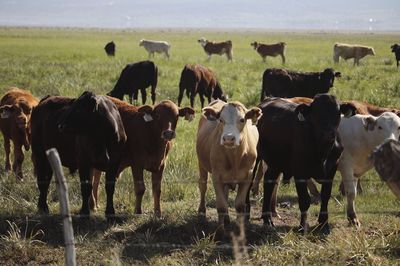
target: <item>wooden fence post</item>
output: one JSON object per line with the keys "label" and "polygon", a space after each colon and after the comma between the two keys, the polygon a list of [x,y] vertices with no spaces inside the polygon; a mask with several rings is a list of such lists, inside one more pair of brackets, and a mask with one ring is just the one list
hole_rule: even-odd
{"label": "wooden fence post", "polygon": [[65,265],[70,266],[76,266],[76,256],[74,240],[74,236],[72,224],[72,220],[69,209],[69,205],[68,188],[66,180],[63,174],[62,167],[59,155],[56,149],[53,148],[46,151],[47,156],[50,164],[55,175],[57,180],[56,185],[57,189],[59,193],[60,203],[60,211],[63,218],[63,227],[65,247]]}

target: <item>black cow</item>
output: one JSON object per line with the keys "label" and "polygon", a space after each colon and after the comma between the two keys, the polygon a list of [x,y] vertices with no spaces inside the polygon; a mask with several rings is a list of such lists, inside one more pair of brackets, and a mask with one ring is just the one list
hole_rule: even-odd
{"label": "black cow", "polygon": [[400,46],[399,44],[395,44],[391,46],[392,51],[395,55],[397,65],[397,69],[399,67],[400,55]]}
{"label": "black cow", "polygon": [[106,52],[107,55],[110,56],[115,56],[115,50],[116,46],[114,42],[112,41],[108,43],[107,43],[105,47],[104,48]]}
{"label": "black cow", "polygon": [[89,181],[92,169],[94,168],[106,171],[106,188],[107,198],[106,215],[114,215],[113,196],[115,185],[115,180],[118,169],[122,149],[126,140],[126,136],[119,112],[114,103],[105,96],[97,96],[90,92],[84,92],[79,98],[75,99],[58,96],[49,96],[43,99],[33,111],[31,119],[32,158],[40,194],[38,204],[39,212],[48,213],[47,197],[49,185],[52,177],[52,171],[45,154],[46,150],[55,147],[60,155],[62,165],[69,168],[71,172],[78,170],[81,182],[82,204],[80,213],[86,215],[90,214],[88,201],[91,194],[92,186]]}
{"label": "black cow", "polygon": [[258,146],[258,156],[266,162],[268,168],[264,176],[264,196],[262,217],[265,224],[273,226],[271,211],[271,201],[277,178],[281,173],[288,178],[294,175],[299,202],[299,207],[301,211],[301,221],[300,225],[302,230],[307,230],[307,212],[310,205],[310,198],[307,188],[307,180],[311,177],[322,183],[321,198],[321,207],[318,221],[321,229],[324,233],[329,233],[328,216],[327,209],[332,187],[332,181],[336,171],[338,161],[343,149],[338,139],[337,130],[341,117],[341,113],[350,114],[355,114],[355,107],[349,104],[339,104],[335,97],[327,94],[317,94],[311,104],[297,104],[285,99],[277,98],[270,98],[260,104],[263,114],[257,125],[260,136]]}
{"label": "black cow", "polygon": [[190,98],[190,102],[192,109],[194,106],[194,99],[197,93],[199,94],[202,108],[204,107],[204,96],[207,97],[209,103],[211,102],[211,98],[220,99],[226,103],[227,99],[223,92],[220,84],[216,77],[216,75],[210,68],[196,64],[191,65],[187,64],[183,69],[181,75],[179,86],[178,106],[180,106],[183,96],[185,89],[188,98]]}
{"label": "black cow", "polygon": [[295,97],[304,97],[313,98],[316,94],[323,93],[327,93],[333,85],[335,77],[341,77],[341,72],[335,72],[332,68],[328,68],[321,72],[300,72],[281,69],[276,69],[266,69],[263,75],[261,98],[260,102],[267,96],[290,98]]}
{"label": "black cow", "polygon": [[118,80],[115,86],[112,91],[107,94],[107,95],[123,100],[123,96],[127,94],[129,98],[130,103],[132,104],[132,96],[136,103],[138,96],[138,91],[141,90],[142,100],[143,104],[145,104],[147,95],[145,89],[151,85],[151,95],[152,103],[155,104],[156,94],[155,90],[156,90],[158,79],[158,69],[154,62],[146,60],[148,61],[142,61],[126,65],[126,66],[122,71]]}

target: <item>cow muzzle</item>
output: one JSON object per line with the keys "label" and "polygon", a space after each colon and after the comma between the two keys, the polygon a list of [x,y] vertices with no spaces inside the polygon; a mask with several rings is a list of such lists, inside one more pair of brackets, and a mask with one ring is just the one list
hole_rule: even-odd
{"label": "cow muzzle", "polygon": [[226,146],[227,147],[235,147],[236,141],[236,137],[232,134],[225,134],[224,136],[223,134],[222,141],[222,145]]}
{"label": "cow muzzle", "polygon": [[176,136],[176,134],[174,130],[169,129],[167,130],[162,131],[162,137],[163,139],[168,141],[174,139]]}

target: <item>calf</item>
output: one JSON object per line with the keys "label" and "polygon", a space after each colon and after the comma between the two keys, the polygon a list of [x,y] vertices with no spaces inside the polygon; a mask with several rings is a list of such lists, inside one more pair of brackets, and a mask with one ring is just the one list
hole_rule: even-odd
{"label": "calf", "polygon": [[211,98],[216,99],[220,99],[226,102],[226,97],[223,92],[214,72],[209,68],[196,64],[191,65],[187,64],[182,71],[179,86],[178,106],[180,106],[183,96],[185,90],[188,98],[190,98],[190,102],[192,109],[194,106],[194,99],[197,93],[199,94],[202,108],[204,107],[204,96],[206,96],[210,104]]}
{"label": "calf", "polygon": [[69,168],[72,173],[78,169],[81,183],[82,205],[80,214],[88,216],[90,212],[88,202],[91,194],[92,186],[89,181],[93,167],[106,172],[106,182],[105,182],[107,198],[106,215],[111,218],[114,214],[113,199],[115,184],[115,179],[120,161],[120,156],[126,140],[126,135],[117,107],[106,97],[96,95],[90,92],[84,92],[78,99],[56,96],[50,96],[43,99],[33,111],[31,120],[32,138],[32,157],[39,190],[39,196],[38,207],[40,212],[48,213],[47,195],[52,175],[52,170],[46,156],[46,150],[55,147],[59,153],[62,165]]}
{"label": "calf", "polygon": [[[178,108],[172,101],[166,100],[161,102],[153,107],[147,105],[139,107],[133,106],[127,103],[114,98],[110,98],[116,105],[120,113],[127,137],[127,141],[124,147],[121,157],[121,162],[118,168],[118,176],[126,167],[131,167],[134,183],[134,187],[136,199],[135,206],[135,214],[142,214],[141,202],[145,191],[145,187],[143,179],[144,169],[152,173],[152,187],[154,202],[154,210],[156,217],[161,215],[160,201],[161,189],[161,182],[168,154],[172,147],[172,141],[176,136],[175,130],[179,117],[185,117],[186,120],[191,120],[195,112],[192,108],[187,107],[183,108]],[[99,182],[100,174],[94,175],[94,206],[97,206],[97,187]]]}
{"label": "calf", "polygon": [[164,41],[160,41],[148,40],[143,39],[139,41],[139,46],[143,46],[149,54],[149,59],[152,54],[154,58],[154,53],[164,53],[167,59],[168,58],[169,60],[170,54],[169,56],[169,51],[171,46],[168,42]]}
{"label": "calf", "polygon": [[391,46],[391,50],[395,55],[396,60],[397,68],[399,67],[400,55],[400,46],[399,44],[395,44]]}
{"label": "calf", "polygon": [[377,117],[366,115],[356,115],[350,118],[345,118],[341,120],[339,128],[339,133],[344,150],[339,162],[338,169],[341,173],[347,198],[347,215],[349,220],[352,225],[359,226],[360,224],[355,211],[355,203],[357,179],[373,167],[373,162],[368,158],[376,146],[381,144],[387,139],[391,139],[398,140],[400,133],[400,118],[392,112],[386,112]]}
{"label": "calf", "polygon": [[285,64],[285,55],[284,55],[286,43],[285,42],[281,42],[274,44],[264,44],[256,42],[252,42],[251,45],[258,53],[262,58],[264,62],[266,61],[266,57],[269,56],[275,57],[279,55],[281,56],[282,60],[282,64]]}
{"label": "calf", "polygon": [[354,58],[354,65],[359,65],[359,60],[363,58],[368,55],[375,55],[374,49],[372,47],[357,45],[345,44],[341,43],[337,43],[334,45],[333,52],[333,60],[335,63],[339,63],[339,57],[341,57],[346,60],[353,58]]}
{"label": "calf", "polygon": [[321,207],[318,220],[320,229],[325,233],[329,233],[328,216],[328,202],[331,195],[332,181],[336,171],[337,163],[343,149],[338,141],[337,130],[341,117],[341,112],[346,114],[355,112],[354,106],[346,104],[339,104],[334,96],[326,94],[318,94],[310,104],[297,104],[285,99],[273,98],[265,101],[260,105],[263,115],[257,125],[260,136],[257,149],[259,155],[267,164],[268,168],[264,176],[264,196],[262,217],[265,224],[273,226],[272,217],[272,198],[278,176],[282,173],[287,177],[294,176],[301,214],[300,229],[306,231],[308,227],[307,220],[307,212],[310,205],[310,197],[308,193],[306,182],[311,177],[322,183],[321,200]]}
{"label": "calf", "polygon": [[141,61],[135,63],[129,64],[123,69],[117,82],[114,88],[107,95],[123,100],[124,95],[128,94],[129,98],[129,101],[132,105],[132,97],[136,105],[139,91],[140,90],[142,97],[142,101],[144,105],[147,98],[146,88],[151,86],[151,97],[153,105],[156,99],[156,90],[158,79],[158,69],[154,62],[150,61]]}
{"label": "calf", "polygon": [[112,41],[108,43],[107,43],[105,47],[104,48],[105,50],[107,55],[110,56],[115,56],[115,49],[116,47],[114,42]]}
{"label": "calf", "polygon": [[263,75],[262,88],[260,102],[267,96],[271,96],[289,98],[300,96],[304,97],[313,98],[316,94],[323,93],[327,93],[333,85],[335,78],[341,76],[341,72],[335,72],[332,68],[328,68],[321,72],[303,72],[291,71],[283,69],[266,69]]}
{"label": "calf", "polygon": [[13,141],[14,153],[14,160],[12,167],[14,173],[17,179],[23,180],[22,165],[24,158],[24,154],[22,148],[23,145],[26,151],[30,149],[29,130],[29,123],[32,109],[38,104],[38,100],[28,91],[15,88],[11,88],[2,98],[0,101],[0,129],[3,135],[5,155],[5,171],[11,171],[10,148],[10,141]]}
{"label": "calf", "polygon": [[204,114],[199,123],[196,146],[200,172],[199,187],[201,199],[198,211],[200,215],[205,215],[206,210],[205,205],[205,195],[207,188],[208,173],[211,173],[216,196],[216,205],[218,213],[218,222],[221,230],[224,231],[224,224],[229,223],[228,207],[227,203],[229,188],[238,185],[238,190],[235,202],[235,206],[239,219],[244,218],[246,207],[246,195],[251,183],[251,171],[254,166],[257,155],[256,147],[258,139],[258,134],[257,129],[254,125],[261,115],[260,109],[255,107],[249,110],[242,104],[237,102],[227,103],[218,100],[213,102],[207,107],[203,109]]}
{"label": "calf", "polygon": [[214,54],[221,55],[226,54],[228,61],[232,61],[233,52],[232,47],[232,42],[229,40],[222,42],[213,42],[206,40],[203,36],[202,38],[197,41],[201,44],[201,45],[208,56],[208,61],[210,60],[212,55]]}

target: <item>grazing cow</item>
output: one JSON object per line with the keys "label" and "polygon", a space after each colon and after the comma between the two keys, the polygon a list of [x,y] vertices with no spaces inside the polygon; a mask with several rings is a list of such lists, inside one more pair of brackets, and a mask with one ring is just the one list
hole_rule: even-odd
{"label": "grazing cow", "polygon": [[194,106],[194,99],[197,93],[199,94],[201,102],[201,107],[204,108],[204,96],[206,96],[210,104],[211,98],[216,99],[220,99],[226,102],[227,100],[218,81],[214,72],[209,68],[196,64],[192,65],[188,64],[183,68],[179,85],[178,107],[180,106],[183,96],[185,90],[188,98],[190,98],[190,102],[192,109]]}
{"label": "grazing cow", "polygon": [[129,95],[129,101],[132,105],[132,97],[136,105],[138,96],[138,91],[140,90],[142,97],[142,101],[145,105],[147,97],[146,88],[151,86],[151,97],[153,105],[156,99],[156,90],[158,79],[158,69],[154,62],[150,61],[142,61],[130,64],[129,64],[123,69],[117,82],[115,86],[112,91],[107,94],[107,95],[123,100],[124,95]]}
{"label": "grazing cow", "polygon": [[11,171],[10,150],[10,141],[13,141],[14,153],[14,161],[12,167],[14,173],[17,179],[23,180],[22,165],[24,158],[24,154],[22,150],[23,145],[26,151],[30,149],[29,130],[29,124],[32,108],[38,104],[38,101],[30,92],[16,88],[11,88],[2,98],[0,101],[0,129],[3,135],[4,140],[5,160],[5,171]]}
{"label": "grazing cow", "polygon": [[143,39],[139,41],[139,46],[143,46],[149,54],[149,58],[150,58],[152,54],[154,58],[154,53],[164,53],[167,59],[168,58],[169,60],[170,54],[169,56],[169,51],[171,46],[168,42],[164,41],[160,41],[148,40]]}
{"label": "grazing cow", "polygon": [[349,115],[355,111],[354,106],[347,104],[339,104],[334,96],[326,94],[318,94],[310,104],[297,104],[285,99],[277,98],[271,98],[260,104],[263,115],[257,125],[260,136],[257,149],[260,158],[267,162],[268,168],[264,177],[264,196],[262,217],[265,224],[273,226],[272,217],[272,208],[273,194],[278,176],[282,173],[287,177],[294,176],[301,214],[300,229],[306,231],[308,227],[307,220],[307,212],[310,205],[310,198],[305,181],[312,177],[318,182],[322,182],[321,199],[321,207],[318,220],[320,229],[325,233],[330,233],[328,222],[328,202],[331,195],[332,181],[336,171],[337,163],[343,149],[338,140],[337,131],[342,113]]}
{"label": "grazing cow", "polygon": [[339,43],[335,43],[333,50],[333,60],[335,63],[339,63],[339,57],[341,57],[346,60],[353,58],[354,58],[354,65],[359,65],[359,60],[368,55],[375,55],[374,49],[371,47],[358,45],[354,45]]}
{"label": "grazing cow", "polygon": [[114,42],[112,41],[108,43],[107,43],[105,47],[104,48],[106,52],[107,55],[110,56],[115,56],[115,50],[116,46]]}
{"label": "grazing cow", "polygon": [[251,123],[255,124],[261,115],[261,110],[256,107],[247,110],[244,105],[238,102],[227,103],[218,100],[213,102],[207,107],[203,109],[204,115],[200,120],[197,136],[196,149],[198,158],[200,175],[199,182],[199,187],[201,199],[198,211],[200,215],[205,215],[206,210],[205,205],[205,195],[207,188],[208,173],[211,173],[216,196],[216,206],[218,214],[218,222],[222,231],[224,231],[224,224],[229,224],[228,203],[227,203],[229,188],[238,185],[238,190],[235,202],[235,206],[239,219],[243,218],[247,209],[246,202],[246,195],[251,183],[251,173],[254,166],[257,155],[256,149],[258,138],[257,128]]}
{"label": "grazing cow", "polygon": [[397,68],[399,67],[400,55],[400,46],[399,44],[395,44],[391,46],[391,49],[392,51],[395,55],[396,60]]}
{"label": "grazing cow", "polygon": [[398,140],[400,133],[400,118],[395,114],[391,112],[385,112],[377,117],[369,115],[356,115],[352,117],[342,119],[339,126],[339,131],[340,137],[344,150],[339,162],[338,169],[341,173],[347,198],[347,215],[351,225],[359,226],[360,224],[355,211],[355,203],[357,179],[363,175],[373,167],[373,162],[368,158],[376,147],[388,139]]}
{"label": "grazing cow", "polygon": [[226,54],[228,61],[232,61],[233,60],[232,56],[233,58],[232,42],[229,40],[222,42],[213,42],[206,40],[203,36],[202,38],[198,40],[198,41],[204,49],[205,52],[208,56],[208,61],[210,60],[212,55],[214,54],[221,55]]}
{"label": "grazing cow", "polygon": [[261,102],[267,96],[290,98],[299,96],[304,97],[313,98],[316,94],[323,93],[327,93],[333,85],[335,78],[341,76],[341,72],[335,72],[332,68],[328,68],[321,72],[303,72],[291,71],[283,69],[266,69],[263,75],[261,98]]}
{"label": "grazing cow", "polygon": [[104,96],[97,96],[90,92],[84,92],[79,98],[75,99],[58,96],[49,96],[41,100],[39,104],[33,110],[31,119],[32,141],[32,157],[39,190],[39,196],[38,207],[40,212],[48,213],[47,195],[52,175],[52,170],[46,156],[46,150],[55,147],[59,153],[62,165],[69,168],[72,173],[78,169],[81,183],[82,206],[79,214],[90,215],[89,200],[92,190],[92,186],[89,181],[93,167],[106,172],[106,180],[105,184],[107,197],[106,215],[111,218],[114,214],[113,199],[116,176],[123,147],[126,140],[126,134],[118,110],[113,102]]}
{"label": "grazing cow", "polygon": [[269,56],[275,57],[279,55],[281,56],[282,60],[282,64],[285,64],[285,55],[284,55],[286,43],[285,42],[281,42],[274,44],[267,44],[259,43],[255,41],[256,42],[250,43],[262,58],[264,62],[266,61],[266,57]]}
{"label": "grazing cow", "polygon": [[[114,98],[111,98],[119,110],[126,133],[127,137],[127,141],[123,150],[119,167],[118,174],[122,172],[126,167],[131,167],[133,177],[136,200],[135,205],[135,214],[142,214],[141,204],[145,189],[145,185],[143,179],[144,169],[152,173],[152,187],[154,202],[154,210],[156,217],[161,215],[160,201],[162,176],[166,164],[167,156],[172,147],[172,141],[176,136],[175,130],[179,117],[185,117],[185,119],[191,121],[195,112],[192,108],[187,107],[183,108],[178,108],[172,101],[166,100],[163,101],[153,107],[146,105],[139,107],[133,106],[127,103]],[[97,200],[97,187],[99,182],[100,174],[97,173],[94,177],[94,199]],[[96,201],[93,206],[98,206]]]}

